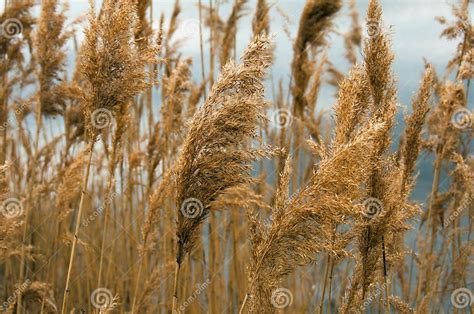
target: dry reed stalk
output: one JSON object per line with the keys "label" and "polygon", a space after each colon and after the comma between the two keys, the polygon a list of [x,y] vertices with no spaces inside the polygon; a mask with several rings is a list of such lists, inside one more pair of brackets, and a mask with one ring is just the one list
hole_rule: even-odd
{"label": "dry reed stalk", "polygon": [[[441,138],[436,148],[436,158],[434,166],[434,176],[428,212],[428,225],[427,229],[431,230],[430,239],[430,254],[434,250],[436,223],[435,219],[437,208],[439,208],[438,194],[442,167],[444,159],[448,159],[459,143],[456,137],[456,131],[449,127],[452,125],[450,120],[456,107],[464,107],[463,103],[467,101],[467,92],[464,97],[463,87],[459,83],[453,91],[452,86],[446,85],[440,92],[441,101],[436,110],[429,119],[430,131]],[[458,6],[453,5],[452,9],[453,13],[456,18],[455,22],[447,25],[441,36],[445,37],[451,40],[461,37],[462,42],[459,46],[455,56],[449,63],[447,68],[449,72],[457,68],[456,76],[457,80],[465,78],[468,80],[467,86],[469,91],[470,73],[464,70],[466,64],[472,63],[472,61],[465,63],[463,61],[472,48],[472,39],[472,29],[469,17],[467,14],[469,3],[468,1],[463,1]],[[439,123],[444,126],[444,130],[436,127],[435,123]],[[445,18],[437,18],[442,24],[446,24]],[[417,290],[417,297],[420,290],[420,284]],[[429,269],[428,267],[426,274],[428,276]]]}
{"label": "dry reed stalk", "polygon": [[256,7],[255,13],[252,22],[252,27],[253,35],[256,36],[263,33],[265,34],[269,34],[270,28],[270,16],[269,14],[270,8],[267,3],[266,0],[258,0]]}
{"label": "dry reed stalk", "polygon": [[[155,36],[151,1],[147,0],[114,1],[114,11],[111,15],[104,0],[98,21],[121,15],[130,2],[135,20],[125,33],[111,30],[110,41],[96,40],[100,55],[84,67],[90,45],[83,45],[78,54],[80,61],[69,83],[62,65],[60,23],[46,23],[44,18],[36,28],[28,9],[20,9],[25,1],[10,1],[0,20],[1,26],[6,18],[19,18],[24,27],[22,36],[11,38],[0,35],[0,120],[16,118],[7,129],[0,125],[0,179],[0,207],[7,197],[17,197],[28,214],[0,221],[0,292],[4,299],[15,296],[7,310],[26,312],[55,312],[57,298],[68,297],[68,310],[96,311],[91,295],[98,283],[111,291],[111,298],[101,311],[163,312],[173,307],[173,282],[166,280],[176,266],[177,248],[174,223],[179,222],[180,201],[174,193],[212,189],[202,207],[211,215],[202,234],[196,226],[188,260],[183,258],[176,282],[180,312],[216,312],[245,310],[268,312],[279,311],[271,305],[274,294],[283,284],[295,295],[290,312],[331,311],[336,306],[343,312],[374,309],[384,312],[426,312],[443,307],[454,288],[469,287],[472,231],[472,184],[474,169],[471,127],[459,128],[453,113],[472,111],[469,97],[473,48],[469,1],[463,0],[454,9],[454,21],[439,19],[446,27],[442,37],[455,40],[456,50],[444,76],[437,76],[429,65],[412,104],[413,112],[405,118],[405,130],[396,151],[390,150],[395,119],[395,80],[390,70],[391,58],[388,37],[379,20],[377,5],[370,3],[370,39],[365,41],[364,64],[356,64],[356,54],[362,40],[354,1],[349,1],[350,32],[343,35],[346,57],[352,66],[347,78],[329,57],[329,45],[306,46],[306,87],[300,93],[305,105],[301,118],[293,112],[293,127],[273,128],[269,122],[255,127],[252,136],[233,140],[233,130],[244,125],[245,105],[254,100],[253,90],[243,97],[240,82],[218,92],[211,113],[225,112],[217,117],[203,113],[199,100],[211,102],[206,79],[214,86],[215,64],[224,50],[220,47],[226,38],[228,60],[235,57],[239,18],[245,14],[241,1],[199,1],[200,64],[194,68],[181,49],[184,41],[179,40],[181,1],[177,1],[165,28],[165,14],[159,16],[157,36],[165,48],[153,55],[165,61],[159,64],[125,62],[145,73],[142,89],[116,100],[124,88],[118,88],[124,57],[114,45],[128,37],[127,44],[120,44],[133,56],[151,46],[147,38]],[[421,195],[409,196],[414,186],[426,185],[425,166],[416,162],[422,145],[435,158],[435,177],[432,196],[419,226],[428,218],[427,237],[422,232],[406,258],[405,235],[412,235],[409,223],[422,207],[411,201]],[[179,163],[188,131],[193,129],[192,116],[195,121],[207,119],[227,132],[221,142],[218,132],[207,134],[207,125],[194,133],[201,142],[194,147],[207,147],[190,159],[189,187],[179,186],[178,177],[183,168]],[[349,152],[362,135],[372,133],[364,151],[365,175],[347,186],[331,173],[350,172],[360,147]],[[293,68],[288,88],[272,77],[274,108],[286,111],[295,104]],[[338,94],[334,121],[317,108],[319,93],[324,83],[335,86]],[[268,1],[257,1],[251,32],[268,34],[270,15]],[[108,109],[116,121],[112,129],[99,131],[90,125],[94,109]],[[253,163],[262,143],[279,146],[292,155],[280,154],[274,161]],[[321,241],[315,246],[293,245],[292,229],[309,231]],[[378,216],[369,219],[363,202],[369,197],[381,198],[382,209]],[[96,216],[95,206],[114,192],[120,193],[120,198],[104,204],[105,217]],[[204,68],[204,35],[210,30],[209,68]],[[215,173],[228,174],[228,160],[236,183],[213,178]],[[61,13],[52,9],[53,0],[45,0],[38,13],[49,11],[51,16]],[[424,126],[432,91],[437,102]],[[162,72],[160,87],[150,89],[158,69]],[[22,278],[31,280],[32,286],[18,293]],[[250,272],[246,288],[243,266],[250,259]],[[100,68],[100,57],[109,57],[111,66]],[[324,261],[315,266],[295,268],[312,260]],[[238,209],[248,211],[249,223],[244,222]],[[243,153],[253,155],[240,164],[236,161]],[[247,233],[254,237],[251,249],[246,246]],[[230,25],[218,16],[228,10]],[[263,115],[266,105],[249,108]],[[233,186],[225,188],[207,183],[215,181]],[[97,145],[90,138],[100,134],[102,144]],[[93,78],[92,72],[104,74],[105,80]],[[228,139],[246,144],[226,146]],[[62,296],[65,278],[70,291]],[[242,185],[235,173],[244,171]],[[113,47],[111,54],[100,47]],[[306,135],[314,140],[303,144]],[[332,30],[327,25],[319,34]],[[109,69],[118,70],[108,77]],[[84,184],[87,167],[90,174]],[[79,269],[84,276],[74,276]],[[414,174],[421,169],[419,180]],[[207,161],[211,168],[201,167]]]}
{"label": "dry reed stalk", "polygon": [[296,117],[303,118],[306,106],[307,107],[304,95],[312,74],[308,71],[308,66],[311,62],[309,59],[308,47],[315,47],[319,48],[325,46],[325,37],[331,27],[333,17],[340,9],[342,5],[339,0],[334,1],[326,0],[308,0],[305,5],[299,23],[298,32],[293,47],[293,59],[291,67],[293,83],[292,89],[293,103],[293,113]]}
{"label": "dry reed stalk", "polygon": [[[71,205],[75,199],[77,199],[81,192],[80,190],[81,184],[79,183],[83,181],[81,169],[84,169],[86,161],[85,159],[86,151],[82,151],[77,155],[77,159],[68,165],[64,170],[64,178],[58,186],[58,197],[56,200],[56,206],[57,212],[55,216],[54,231],[50,254],[50,262],[48,265],[47,270],[46,281],[52,283],[56,283],[56,271],[52,269],[55,262],[57,262],[57,257],[56,253],[60,242],[60,236],[65,230],[63,223],[69,216],[72,212]],[[46,301],[44,298],[41,306],[42,312]],[[54,272],[51,279],[51,272]]]}
{"label": "dry reed stalk", "polygon": [[349,15],[351,19],[351,29],[348,33],[344,35],[344,44],[346,51],[345,57],[351,64],[355,64],[357,61],[357,56],[354,50],[361,47],[362,41],[362,29],[359,23],[359,12],[357,11],[356,4],[355,0],[349,0],[349,8],[350,10]]}
{"label": "dry reed stalk", "polygon": [[[26,0],[24,1],[11,3],[4,6],[4,11],[0,17],[1,24],[9,19],[16,19],[22,27],[22,34],[25,40],[17,40],[16,36],[0,36],[0,75],[2,82],[0,89],[0,125],[4,126],[8,118],[8,100],[13,88],[24,80],[25,71],[24,71],[24,55],[22,47],[26,44],[31,45],[31,28],[35,24],[35,20],[31,14],[31,10],[35,4],[32,0]],[[2,127],[1,132],[2,148],[0,151],[0,164],[4,164],[6,160],[7,140],[7,128]],[[13,32],[17,31],[14,24]]]}
{"label": "dry reed stalk", "polygon": [[[152,173],[160,161],[164,162],[164,159],[175,155],[179,146],[182,141],[182,134],[178,131],[184,127],[183,122],[185,118],[183,105],[187,90],[189,89],[190,71],[191,60],[184,60],[179,62],[174,70],[172,70],[170,77],[163,80],[163,91],[167,96],[167,100],[161,109],[162,117],[161,125],[156,124],[154,132],[155,134],[149,142],[148,153],[152,161],[149,167],[149,172]],[[136,282],[133,304],[133,309],[140,306],[139,302],[137,305],[138,290],[144,262],[147,258],[149,241],[153,227],[153,223],[158,220],[158,207],[162,205],[164,200],[161,195],[165,191],[170,191],[169,186],[164,186],[169,184],[171,180],[171,172],[168,171],[163,173],[163,180],[151,196],[149,204],[149,208],[142,231],[143,248],[140,254],[142,259],[138,269],[138,278]],[[153,182],[153,175],[148,179],[147,194],[150,194]],[[153,151],[161,144],[159,151]]]}
{"label": "dry reed stalk", "polygon": [[100,253],[99,266],[99,272],[97,282],[97,287],[101,287],[101,283],[103,267],[103,263],[105,251],[105,246],[108,228],[108,220],[110,215],[109,213],[112,202],[107,201],[113,199],[112,194],[116,193],[115,192],[115,169],[119,160],[119,154],[118,150],[120,149],[121,139],[124,133],[127,126],[128,121],[128,117],[126,113],[128,110],[127,106],[123,106],[125,107],[118,109],[122,111],[117,114],[117,127],[114,133],[112,141],[112,149],[108,172],[109,177],[105,194],[104,219],[102,237]]}
{"label": "dry reed stalk", "polygon": [[90,172],[90,168],[93,152],[94,145],[94,141],[90,141],[87,151],[88,151],[87,163],[85,169],[85,175],[84,173],[81,189],[82,190],[78,213],[77,214],[75,227],[74,232],[74,236],[72,244],[70,257],[69,261],[68,272],[66,279],[65,287],[61,312],[63,313],[67,310],[67,305],[69,290],[70,279],[73,265],[78,238],[79,232],[80,221],[82,216],[82,212],[84,207],[84,200],[85,190],[87,187]]}
{"label": "dry reed stalk", "polygon": [[[38,28],[33,38],[33,43],[35,50],[33,57],[38,64],[38,73],[37,77],[39,88],[36,96],[34,97],[36,101],[36,126],[34,142],[34,154],[30,168],[35,170],[39,156],[39,150],[40,132],[42,128],[42,115],[53,115],[61,113],[61,107],[64,107],[64,96],[61,92],[61,88],[57,83],[63,73],[65,55],[63,47],[69,35],[63,31],[63,25],[66,18],[63,12],[56,13],[58,4],[55,0],[42,1],[41,12],[38,21]],[[34,241],[35,236],[35,231],[28,233],[29,222],[33,215],[32,206],[34,206],[32,201],[32,193],[28,198],[23,235],[23,242],[27,245]],[[26,252],[23,251],[20,259],[20,282],[24,282]],[[29,179],[29,191],[32,191],[35,184],[35,174]],[[22,303],[22,296],[20,295],[18,299],[17,313],[21,313]],[[35,268],[34,263],[31,268]]]}
{"label": "dry reed stalk", "polygon": [[[236,210],[239,209],[243,209],[248,213],[255,211],[258,208],[264,211],[270,211],[271,208],[266,201],[264,196],[260,194],[262,191],[255,192],[249,184],[241,184],[229,189],[216,200],[212,202],[211,209],[227,209],[227,208],[237,215]],[[240,248],[243,244],[238,244],[235,238],[234,239],[232,257],[232,261],[234,265],[234,268],[237,268],[235,275],[237,281],[238,281],[237,276],[240,272],[238,267],[239,263],[237,253],[242,254],[241,250],[237,250],[236,246],[239,245]],[[237,300],[238,302],[237,307],[242,299],[240,290],[241,284],[237,283]],[[252,183],[256,185],[262,183],[262,179]],[[234,232],[234,228],[231,233],[233,237],[239,237]],[[236,233],[241,232],[240,227]],[[230,299],[234,299],[233,294]],[[232,308],[237,308],[233,306]]]}
{"label": "dry reed stalk", "polygon": [[73,32],[64,30],[64,25],[66,18],[64,10],[57,12],[59,9],[59,4],[57,0],[43,0],[41,4],[41,13],[38,22],[38,28],[34,37],[35,53],[34,57],[39,67],[38,81],[39,87],[39,101],[42,115],[55,115],[64,113],[65,102],[67,99],[64,94],[62,84],[59,82],[64,74],[65,66],[65,58],[64,45]]}
{"label": "dry reed stalk", "polygon": [[176,170],[177,190],[176,206],[177,210],[177,242],[175,284],[173,296],[173,311],[177,308],[177,285],[179,278],[180,266],[186,254],[191,251],[198,235],[198,231],[209,213],[209,204],[226,190],[249,179],[250,162],[267,154],[266,150],[252,150],[248,148],[249,142],[256,134],[257,125],[264,117],[263,111],[266,106],[263,96],[263,86],[261,82],[265,75],[265,69],[270,65],[271,47],[269,38],[264,36],[257,36],[249,45],[241,58],[241,64],[237,66],[230,62],[225,66],[219,79],[214,85],[203,107],[194,115],[180,155],[178,169]]}
{"label": "dry reed stalk", "polygon": [[204,98],[207,98],[206,87],[206,77],[205,68],[204,57],[203,36],[203,26],[202,9],[202,5],[201,0],[199,0],[198,4],[199,18],[199,30],[200,50],[201,71],[202,79],[202,81],[204,85]]}
{"label": "dry reed stalk", "polygon": [[[344,250],[348,240],[343,234],[338,235],[333,242],[329,236],[332,232],[330,227],[334,221],[341,222],[347,219],[345,215],[352,215],[357,211],[352,204],[353,200],[360,196],[358,186],[363,180],[370,163],[370,149],[374,139],[380,131],[382,125],[373,125],[357,135],[349,144],[340,146],[331,146],[328,150],[321,146],[314,147],[323,158],[308,185],[300,192],[285,203],[283,207],[275,207],[272,216],[272,222],[270,226],[265,226],[252,218],[251,223],[256,225],[252,227],[251,239],[252,243],[252,261],[250,270],[248,294],[246,300],[250,299],[250,312],[259,311],[272,312],[276,310],[271,303],[272,292],[277,288],[283,278],[294,270],[297,266],[306,265],[315,259],[315,254],[322,251],[331,250],[334,254],[342,256],[346,254]],[[283,190],[287,185],[288,171],[285,171],[279,192],[285,195],[289,192]],[[243,312],[245,305],[245,300],[239,312]],[[359,157],[354,161],[354,155]],[[288,199],[288,195],[281,198]],[[333,171],[340,168],[338,172]]]}
{"label": "dry reed stalk", "polygon": [[[315,0],[307,0],[299,21],[298,31],[293,46],[293,59],[291,65],[291,79],[292,113],[297,123],[294,123],[294,143],[296,151],[294,159],[294,167],[299,170],[301,153],[299,148],[302,144],[303,130],[307,120],[312,118],[308,118],[308,101],[307,92],[310,81],[313,76],[314,69],[315,62],[310,56],[311,49],[317,53],[326,45],[326,36],[331,29],[333,19],[342,6],[341,1]],[[297,184],[295,176],[293,179],[293,185]]]}
{"label": "dry reed stalk", "polygon": [[174,181],[172,177],[172,172],[171,170],[163,175],[163,177],[158,186],[150,197],[149,208],[142,231],[142,237],[143,247],[140,248],[141,262],[139,266],[133,301],[132,304],[132,313],[136,308],[140,308],[141,303],[137,301],[139,285],[142,272],[148,253],[150,249],[151,243],[149,243],[149,239],[155,236],[154,226],[159,220],[159,208],[164,205],[166,199],[172,195],[171,191],[174,189]]}
{"label": "dry reed stalk", "polygon": [[448,82],[440,90],[441,94],[439,103],[428,118],[429,132],[437,137],[432,149],[435,154],[434,172],[434,176],[429,204],[427,209],[428,223],[426,231],[426,235],[428,247],[424,257],[425,263],[423,269],[419,275],[418,284],[416,292],[417,304],[422,304],[422,283],[426,281],[425,288],[425,296],[429,296],[431,287],[429,284],[431,280],[430,274],[435,266],[435,260],[436,256],[434,253],[438,227],[442,227],[443,219],[443,203],[445,199],[439,195],[439,188],[441,177],[442,165],[446,163],[450,163],[453,155],[459,148],[461,144],[457,129],[452,125],[451,118],[455,109],[464,107],[465,103],[464,89],[462,83],[455,84]]}
{"label": "dry reed stalk", "polygon": [[[137,23],[136,8],[135,3],[130,0],[123,0],[116,2],[108,0],[103,2],[100,18],[95,18],[94,5],[91,1],[91,10],[89,16],[89,27],[85,30],[86,39],[82,57],[82,74],[85,80],[85,87],[88,91],[83,100],[83,108],[90,135],[89,144],[89,161],[86,167],[86,174],[83,182],[81,200],[75,224],[75,229],[63,301],[62,312],[66,311],[70,280],[79,232],[79,227],[84,206],[84,196],[87,186],[94,145],[99,132],[97,126],[102,127],[101,123],[112,125],[113,113],[120,115],[119,120],[123,119],[127,105],[135,95],[148,88],[150,84],[147,80],[148,76],[145,70],[145,65],[155,62],[158,48],[151,44],[140,47],[135,44],[134,39]],[[99,113],[105,113],[105,122],[103,117]]]}
{"label": "dry reed stalk", "polygon": [[64,45],[72,33],[64,31],[64,25],[66,18],[64,10],[59,12],[59,6],[56,0],[48,0],[42,2],[40,16],[38,20],[38,27],[33,38],[35,53],[33,57],[38,65],[37,78],[38,82],[37,109],[37,125],[35,139],[35,151],[39,142],[39,134],[42,124],[42,116],[49,116],[63,114],[65,105],[67,98],[63,91],[63,85],[60,81],[64,75],[65,58]]}
{"label": "dry reed stalk", "polygon": [[221,49],[219,57],[220,59],[221,68],[223,68],[231,58],[231,50],[234,49],[235,37],[237,32],[238,24],[239,19],[243,16],[242,10],[243,11],[248,0],[234,0],[233,7],[228,19],[225,24],[222,35]]}
{"label": "dry reed stalk", "polygon": [[[210,34],[209,45],[209,80],[210,86],[213,86],[214,82],[215,62],[215,56],[216,30],[216,26],[213,5],[213,0],[209,0],[209,8],[208,15],[210,16],[209,21]],[[216,11],[218,12],[218,7]]]}

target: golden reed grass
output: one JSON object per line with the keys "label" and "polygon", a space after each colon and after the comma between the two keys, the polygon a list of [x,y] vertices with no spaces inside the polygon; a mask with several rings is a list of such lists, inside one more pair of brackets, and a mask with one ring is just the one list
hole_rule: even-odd
{"label": "golden reed grass", "polygon": [[[89,0],[89,19],[67,20],[68,6],[57,0],[6,0],[0,19],[0,247],[0,311],[8,313],[355,313],[374,312],[427,313],[432,312],[467,313],[474,303],[472,257],[472,222],[474,185],[473,126],[471,80],[474,76],[474,29],[469,14],[472,4],[465,0],[453,5],[453,19],[437,17],[444,29],[440,35],[453,43],[454,55],[441,75],[429,61],[404,119],[398,119],[399,105],[391,35],[384,23],[382,5],[376,0],[368,1],[365,23],[361,20],[356,1],[305,0],[292,37],[289,16],[278,4],[267,0],[194,1],[197,20],[182,17],[184,1],[174,0],[171,16],[153,16],[160,1],[136,0],[103,0],[99,9]],[[277,45],[288,45],[292,52],[286,81],[271,76]],[[341,37],[349,71],[340,70],[327,53],[334,38]],[[237,36],[244,16],[251,21],[252,38],[238,60]],[[318,107],[324,84],[336,88],[336,101],[330,114]],[[183,31],[199,40],[199,58],[182,57]],[[415,188],[428,183],[420,162],[433,174],[422,204],[411,197]],[[282,15],[289,42],[275,42],[274,16]],[[337,21],[347,11],[349,30],[341,33]],[[77,24],[85,23],[84,41],[78,41]],[[75,71],[68,65],[70,52],[74,55]]]}

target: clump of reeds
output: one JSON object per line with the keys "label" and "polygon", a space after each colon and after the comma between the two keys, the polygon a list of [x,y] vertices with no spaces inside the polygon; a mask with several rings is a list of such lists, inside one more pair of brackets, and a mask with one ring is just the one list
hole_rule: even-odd
{"label": "clump of reeds", "polygon": [[[135,2],[131,0],[111,1],[104,1],[100,16],[96,17],[92,1],[89,18],[89,26],[85,32],[85,41],[81,56],[82,76],[84,80],[84,98],[82,102],[86,126],[89,132],[88,147],[89,154],[82,186],[81,200],[75,223],[75,228],[63,301],[62,312],[66,311],[70,277],[79,233],[79,227],[84,206],[84,197],[88,182],[94,144],[101,128],[108,125],[112,127],[115,114],[117,119],[117,131],[114,137],[114,147],[116,147],[125,129],[127,118],[127,109],[132,98],[146,89],[152,84],[146,71],[146,65],[156,63],[158,48],[146,37],[140,39],[148,41],[148,45],[136,45],[135,37],[138,26],[137,9]],[[113,178],[111,174],[106,197],[111,193]],[[111,164],[110,173],[114,173],[115,159]]]}
{"label": "clump of reeds", "polygon": [[[447,61],[446,72],[438,75],[427,60],[420,86],[404,119],[398,119],[397,85],[390,36],[383,24],[380,1],[370,0],[366,20],[368,38],[363,38],[355,0],[347,1],[348,31],[333,23],[346,3],[342,1],[304,0],[294,42],[289,27],[291,13],[281,12],[289,42],[281,42],[292,50],[287,85],[279,70],[267,79],[274,51],[268,33],[275,28],[271,1],[175,1],[170,15],[154,16],[162,3],[148,0],[104,0],[97,12],[93,0],[83,42],[79,42],[74,26],[82,19],[69,23],[58,0],[8,1],[0,19],[0,283],[1,311],[22,313],[90,312],[175,313],[274,312],[378,312],[423,313],[442,309],[452,313],[457,291],[472,290],[472,226],[474,163],[472,156],[472,89],[474,45],[470,1],[462,0],[453,6],[454,21],[438,18],[445,27],[441,35],[457,45],[452,59]],[[350,68],[346,74],[332,59],[332,38],[341,36]],[[328,86],[337,90],[332,116],[316,105],[327,102],[320,92]],[[200,60],[189,59],[182,50],[192,36],[199,40]],[[255,36],[236,65],[242,26]],[[74,73],[68,74],[69,46],[72,42],[76,56]],[[422,189],[431,184],[427,195],[411,195],[415,187]],[[192,2],[195,18],[184,18]],[[98,290],[105,293],[98,300],[91,297]],[[241,25],[246,15],[252,28]],[[268,93],[263,92],[267,83],[275,88]],[[425,169],[432,156],[433,169]],[[16,28],[6,25],[7,21],[18,23]],[[56,301],[63,299],[61,310]]]}
{"label": "clump of reeds", "polygon": [[[380,130],[381,125],[372,125],[355,136],[354,140],[345,145],[332,146],[328,148],[315,146],[315,153],[321,155],[322,159],[308,185],[292,198],[288,200],[288,180],[289,164],[287,160],[278,192],[276,206],[272,213],[272,222],[270,226],[266,227],[254,219],[250,220],[257,225],[251,227],[252,251],[252,263],[250,269],[249,284],[250,312],[262,311],[267,312],[276,310],[272,304],[272,293],[279,285],[284,277],[297,267],[305,265],[314,260],[317,253],[324,251],[330,251],[337,255],[345,255],[345,247],[348,241],[342,233],[335,239],[331,238],[332,227],[335,222],[343,223],[347,216],[354,214],[353,200],[358,198],[360,194],[358,187],[363,180],[369,165],[370,150],[375,136]],[[340,169],[335,173],[334,169]]]}

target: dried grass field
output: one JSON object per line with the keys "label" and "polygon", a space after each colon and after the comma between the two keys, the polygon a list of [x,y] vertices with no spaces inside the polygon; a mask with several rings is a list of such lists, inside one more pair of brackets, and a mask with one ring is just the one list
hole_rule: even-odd
{"label": "dried grass field", "polygon": [[[473,0],[392,0],[105,0],[101,1],[3,0],[0,10],[0,312],[11,313],[474,313],[474,205],[473,110],[474,47]],[[427,16],[431,9],[443,12],[443,16]],[[429,28],[416,27],[423,20]]]}

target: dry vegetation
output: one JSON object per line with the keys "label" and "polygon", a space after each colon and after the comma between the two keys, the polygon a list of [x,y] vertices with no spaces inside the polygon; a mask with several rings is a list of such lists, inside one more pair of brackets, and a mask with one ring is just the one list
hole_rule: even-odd
{"label": "dry vegetation", "polygon": [[[363,28],[354,0],[306,0],[296,28],[289,84],[274,81],[274,100],[264,97],[276,44],[270,18],[280,10],[270,1],[234,0],[228,15],[221,14],[221,0],[194,0],[200,20],[181,20],[182,2],[176,0],[171,16],[154,17],[152,8],[160,1],[136,0],[105,0],[96,8],[91,0],[89,18],[68,22],[60,0],[8,0],[0,17],[0,137],[0,311],[10,313],[367,313],[471,313],[474,304],[473,247],[474,180],[472,95],[468,92],[474,73],[474,27],[468,15],[470,0],[461,0],[453,6],[454,19],[437,18],[445,26],[442,34],[457,50],[441,75],[428,63],[404,121],[397,121],[397,82],[392,66],[396,57],[391,48],[391,36],[383,21],[382,7],[377,0],[369,1]],[[432,157],[433,185],[421,205],[410,197],[417,182],[419,154]],[[181,56],[180,23],[187,23],[200,39],[200,58],[194,61]],[[345,55],[352,69],[342,74],[328,58],[329,34],[343,37]],[[240,18],[251,13],[253,36],[239,59],[235,48]],[[316,108],[322,84],[330,83],[337,89],[337,100],[330,114]],[[333,21],[347,5],[351,25],[348,33],[337,32]],[[74,73],[67,73],[67,43],[74,43],[76,60]],[[85,24],[84,41],[78,42],[76,24]],[[397,123],[404,128],[399,141],[394,135]]]}

